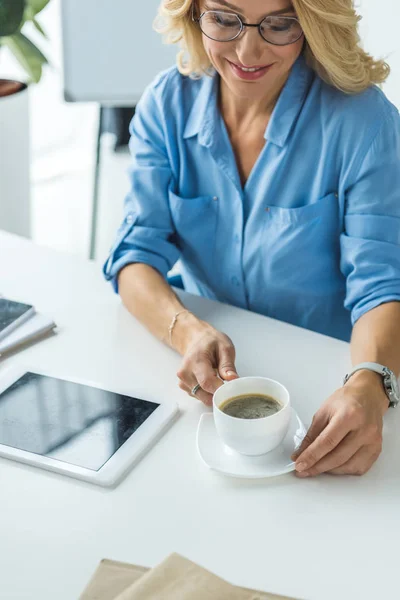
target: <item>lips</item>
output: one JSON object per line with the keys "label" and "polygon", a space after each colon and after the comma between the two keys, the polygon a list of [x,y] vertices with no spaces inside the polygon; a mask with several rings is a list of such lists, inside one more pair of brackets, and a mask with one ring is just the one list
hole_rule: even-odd
{"label": "lips", "polygon": [[228,60],[227,61],[235,77],[241,80],[252,81],[256,81],[262,78],[268,72],[273,65],[262,65],[250,67],[246,67],[238,65]]}
{"label": "lips", "polygon": [[243,70],[248,71],[260,70],[268,67],[272,65],[269,64],[265,65],[255,65],[249,66],[243,65],[239,63],[234,63],[230,61],[227,62],[229,62],[233,65]]}

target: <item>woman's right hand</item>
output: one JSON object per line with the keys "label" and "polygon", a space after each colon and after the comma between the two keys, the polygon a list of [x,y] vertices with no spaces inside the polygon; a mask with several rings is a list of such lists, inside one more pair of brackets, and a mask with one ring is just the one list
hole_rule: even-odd
{"label": "woman's right hand", "polygon": [[223,384],[223,380],[229,381],[238,378],[235,365],[235,350],[232,340],[225,334],[217,330],[207,323],[203,322],[201,327],[192,335],[186,346],[180,368],[177,374],[180,388],[192,396],[191,391],[198,383],[201,387],[194,396],[205,404],[211,406],[214,392]]}

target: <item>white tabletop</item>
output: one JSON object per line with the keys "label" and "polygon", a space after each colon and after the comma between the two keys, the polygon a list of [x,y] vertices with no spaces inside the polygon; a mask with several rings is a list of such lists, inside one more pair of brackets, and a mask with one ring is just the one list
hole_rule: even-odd
{"label": "white tabletop", "polygon": [[[340,600],[395,598],[398,585],[397,564],[400,534],[399,502],[400,492],[400,411],[389,411],[385,418],[384,451],[372,470],[361,478],[323,476],[301,481],[292,474],[258,481],[232,479],[210,472],[196,453],[195,436],[200,415],[208,409],[178,389],[176,374],[181,357],[159,342],[129,315],[102,277],[100,265],[40,247],[8,234],[0,234],[0,292],[7,296],[34,304],[38,310],[52,315],[59,326],[59,334],[0,362],[0,370],[13,363],[57,371],[62,376],[93,380],[108,387],[129,386],[133,394],[167,402],[179,402],[182,416],[116,489],[106,490],[72,479],[0,459],[0,597],[9,600],[76,600],[102,557],[153,567],[172,552],[178,552],[235,584],[311,600]],[[231,336],[237,349],[237,367],[240,375],[261,375],[277,379],[289,388],[293,404],[307,425],[318,407],[338,386],[350,364],[348,344],[240,309],[181,293],[182,299],[191,310]]]}

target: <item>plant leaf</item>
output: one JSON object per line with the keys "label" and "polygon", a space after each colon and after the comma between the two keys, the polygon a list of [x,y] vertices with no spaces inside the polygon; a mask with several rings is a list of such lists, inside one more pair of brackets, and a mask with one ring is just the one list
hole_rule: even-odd
{"label": "plant leaf", "polygon": [[17,33],[17,34],[3,39],[3,43],[8,46],[27,73],[31,80],[38,84],[41,78],[43,65],[48,63],[47,59],[37,47],[27,38],[21,33]]}
{"label": "plant leaf", "polygon": [[35,17],[32,7],[27,4],[25,7],[24,15],[23,16],[23,23],[25,23],[29,21],[32,21]]}
{"label": "plant leaf", "polygon": [[35,16],[39,13],[46,7],[50,0],[26,0],[26,7],[33,16]]}
{"label": "plant leaf", "polygon": [[0,37],[11,35],[18,31],[22,23],[24,14],[25,0],[0,0]]}
{"label": "plant leaf", "polygon": [[32,21],[37,30],[47,39],[48,39],[48,37],[46,33],[43,29],[39,22],[34,18],[33,17]]}

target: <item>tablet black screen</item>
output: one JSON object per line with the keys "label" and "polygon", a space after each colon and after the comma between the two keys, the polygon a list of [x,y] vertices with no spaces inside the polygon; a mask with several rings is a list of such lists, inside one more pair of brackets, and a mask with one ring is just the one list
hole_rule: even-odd
{"label": "tablet black screen", "polygon": [[0,443],[9,446],[93,470],[99,470],[107,461],[156,409],[159,404],[132,397],[114,393],[88,386],[29,372],[25,374],[0,395]]}

